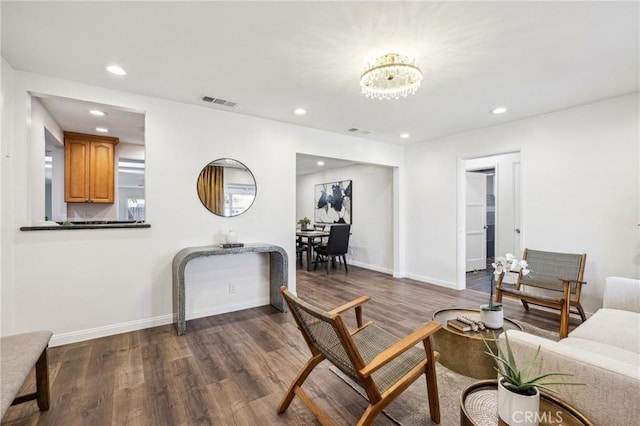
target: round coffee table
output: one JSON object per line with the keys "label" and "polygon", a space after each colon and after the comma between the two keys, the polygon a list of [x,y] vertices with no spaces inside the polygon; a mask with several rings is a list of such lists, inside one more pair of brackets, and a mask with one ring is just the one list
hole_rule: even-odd
{"label": "round coffee table", "polygon": [[463,375],[479,379],[491,379],[497,377],[493,359],[485,353],[486,348],[484,343],[485,339],[494,352],[498,349],[492,335],[497,336],[507,330],[518,330],[522,331],[522,327],[514,321],[504,317],[504,326],[499,329],[488,329],[476,332],[470,331],[462,332],[447,326],[447,321],[461,315],[474,319],[480,320],[480,311],[476,310],[460,308],[450,308],[437,311],[433,316],[433,320],[440,322],[443,326],[433,336],[434,349],[440,353],[440,363],[447,368]]}
{"label": "round coffee table", "polygon": [[[485,380],[472,384],[462,391],[460,401],[460,426],[483,426],[506,425],[497,415],[497,380]],[[593,426],[592,422],[571,405],[544,391],[540,391],[540,403],[538,419],[540,426],[549,425],[562,425],[569,426],[580,425]]]}

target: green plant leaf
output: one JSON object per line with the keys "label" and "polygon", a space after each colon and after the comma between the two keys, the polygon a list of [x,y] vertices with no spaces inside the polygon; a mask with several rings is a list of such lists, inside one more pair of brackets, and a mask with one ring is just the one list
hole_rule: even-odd
{"label": "green plant leaf", "polygon": [[552,372],[540,374],[534,377],[529,377],[533,369],[534,365],[540,354],[541,346],[537,347],[536,351],[527,362],[523,370],[518,369],[514,354],[508,338],[508,333],[505,332],[505,342],[506,350],[503,350],[494,332],[492,335],[497,349],[495,353],[488,343],[489,339],[482,339],[487,349],[485,353],[493,359],[495,364],[494,368],[504,379],[503,383],[504,387],[516,393],[525,394],[532,388],[536,387],[555,392],[547,385],[556,385],[560,384],[573,385],[584,385],[584,383],[552,381],[543,380],[551,376],[571,376],[574,374],[559,372]]}

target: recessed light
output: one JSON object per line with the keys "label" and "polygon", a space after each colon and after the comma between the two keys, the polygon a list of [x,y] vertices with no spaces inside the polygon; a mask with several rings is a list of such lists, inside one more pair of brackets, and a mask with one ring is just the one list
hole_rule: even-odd
{"label": "recessed light", "polygon": [[110,72],[116,75],[122,76],[126,75],[126,71],[121,67],[117,65],[111,65],[106,67],[106,69]]}
{"label": "recessed light", "polygon": [[102,133],[107,133],[108,131],[108,129],[103,127],[96,127],[96,129],[95,130]]}
{"label": "recessed light", "polygon": [[102,116],[106,115],[106,113],[102,111],[93,109],[95,110],[90,110],[89,113],[96,116]]}
{"label": "recessed light", "polygon": [[493,114],[501,114],[506,112],[507,110],[507,108],[503,107],[498,107],[491,110],[492,115]]}
{"label": "recessed light", "polygon": [[306,114],[306,110],[302,108],[298,108],[294,110],[294,114],[299,115],[304,115]]}
{"label": "recessed light", "polygon": [[317,164],[319,166],[323,166],[325,165],[324,161],[318,161]]}
{"label": "recessed light", "polygon": [[408,133],[401,133],[400,136],[400,138],[405,139],[409,138],[410,136],[410,134]]}

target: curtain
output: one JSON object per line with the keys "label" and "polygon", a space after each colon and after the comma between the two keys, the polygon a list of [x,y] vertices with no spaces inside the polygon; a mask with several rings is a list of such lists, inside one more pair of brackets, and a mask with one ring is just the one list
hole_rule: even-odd
{"label": "curtain", "polygon": [[200,174],[197,186],[198,194],[202,202],[208,209],[217,214],[224,215],[224,167],[207,165]]}

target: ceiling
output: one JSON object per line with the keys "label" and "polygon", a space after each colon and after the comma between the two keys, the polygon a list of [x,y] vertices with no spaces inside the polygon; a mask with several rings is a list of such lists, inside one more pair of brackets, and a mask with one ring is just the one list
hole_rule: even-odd
{"label": "ceiling", "polygon": [[323,157],[301,154],[296,154],[296,175],[301,175],[314,173],[337,168],[346,167],[357,163],[355,162],[327,157]]}
{"label": "ceiling", "polygon": [[[140,145],[144,145],[145,140],[144,131],[144,114],[104,104],[60,97],[33,93],[34,97],[38,98],[46,110],[50,112],[62,130],[87,134],[118,137],[120,142]],[[104,116],[96,116],[89,113],[92,109],[103,112]],[[105,128],[109,132],[103,133],[96,131],[97,127]]]}
{"label": "ceiling", "polygon": [[[145,1],[139,2],[1,2],[2,56],[16,69],[146,95],[396,144],[413,143],[507,122],[638,91],[640,70],[640,7],[638,2],[373,2],[220,2]],[[373,100],[361,95],[358,80],[366,61],[390,52],[414,55],[425,73],[422,85],[416,94],[399,100]],[[109,74],[104,68],[116,62],[129,72],[124,78]],[[205,95],[237,103],[235,107],[220,106],[200,100]],[[496,106],[507,106],[508,112],[497,116],[488,112]],[[293,115],[294,108],[305,107],[307,115]],[[407,140],[398,137],[403,131],[411,135]],[[349,133],[349,127],[363,130]]]}

